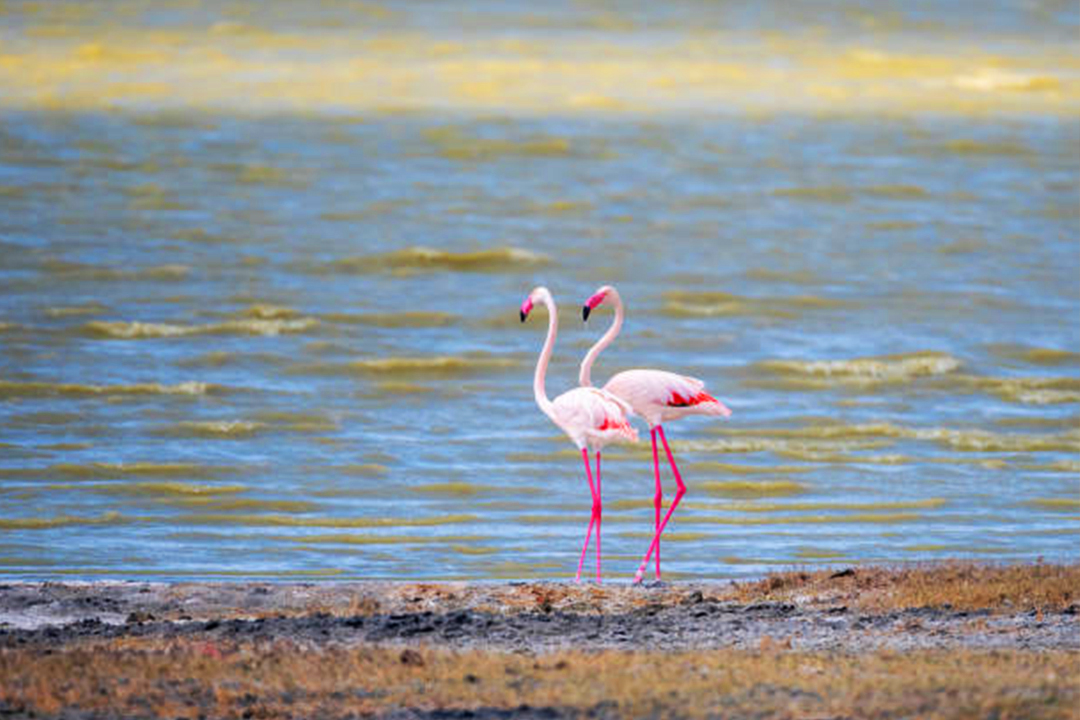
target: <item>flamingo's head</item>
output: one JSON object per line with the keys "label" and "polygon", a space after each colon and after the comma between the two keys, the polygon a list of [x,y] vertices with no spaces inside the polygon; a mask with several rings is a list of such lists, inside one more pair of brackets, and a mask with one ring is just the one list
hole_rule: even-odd
{"label": "flamingo's head", "polygon": [[591,311],[604,302],[607,297],[616,292],[614,288],[608,284],[598,289],[584,304],[582,313],[584,321],[588,321]]}
{"label": "flamingo's head", "polygon": [[523,302],[520,308],[520,321],[524,323],[534,306],[538,302],[542,302],[542,296],[546,294],[550,295],[546,288],[542,287],[538,287],[533,289]]}

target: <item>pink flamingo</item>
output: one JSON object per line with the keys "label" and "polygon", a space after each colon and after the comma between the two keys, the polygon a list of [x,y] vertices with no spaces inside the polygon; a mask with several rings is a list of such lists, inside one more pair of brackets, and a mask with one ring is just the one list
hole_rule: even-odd
{"label": "pink flamingo", "polygon": [[[545,387],[545,377],[557,334],[558,324],[556,307],[549,291],[544,286],[533,289],[521,305],[520,318],[524,323],[535,304],[542,303],[547,307],[549,314],[548,333],[538,360],[534,377],[534,395],[539,408],[561,429],[566,433],[583,454],[586,476],[592,497],[592,511],[575,579],[579,583],[583,564],[594,524],[596,529],[597,582],[601,582],[601,519],[602,509],[600,467],[601,449],[607,444],[614,442],[637,442],[637,431],[628,423],[627,416],[631,411],[628,405],[604,390],[581,387],[563,393],[552,401],[548,399]],[[589,450],[596,451],[596,479],[594,487],[590,466]]]}
{"label": "pink flamingo", "polygon": [[[605,384],[603,389],[630,405],[634,413],[644,418],[650,427],[656,488],[654,497],[655,515],[655,535],[634,578],[634,583],[641,582],[652,553],[656,552],[655,570],[657,580],[661,578],[660,559],[660,536],[685,493],[686,489],[666,439],[662,425],[665,421],[678,419],[689,415],[730,416],[731,412],[725,405],[705,391],[705,384],[699,379],[654,369],[634,369],[618,373]],[[610,298],[615,308],[615,318],[609,329],[588,352],[580,366],[579,381],[582,387],[591,387],[591,368],[599,354],[614,341],[621,329],[624,319],[624,309],[620,296],[614,287],[607,285],[598,289],[586,302],[583,308],[583,318],[587,321],[591,311]],[[657,444],[659,434],[677,484],[677,490],[671,506],[661,522],[662,492]]]}

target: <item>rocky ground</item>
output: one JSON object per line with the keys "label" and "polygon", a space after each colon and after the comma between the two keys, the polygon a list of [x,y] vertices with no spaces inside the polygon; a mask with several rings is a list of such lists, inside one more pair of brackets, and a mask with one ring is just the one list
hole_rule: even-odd
{"label": "rocky ground", "polygon": [[753,583],[619,585],[411,583],[285,584],[241,583],[10,583],[0,586],[0,717],[112,718],[143,717],[734,717],[952,716],[950,709],[975,709],[975,716],[1074,717],[1080,702],[1079,566],[998,567],[954,564],[916,569],[861,568],[829,573],[784,573]]}

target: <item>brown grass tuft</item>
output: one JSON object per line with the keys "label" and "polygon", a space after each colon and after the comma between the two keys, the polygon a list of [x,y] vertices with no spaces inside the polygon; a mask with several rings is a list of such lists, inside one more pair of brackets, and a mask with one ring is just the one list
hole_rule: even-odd
{"label": "brown grass tuft", "polygon": [[762,580],[745,583],[734,583],[728,598],[739,602],[786,601],[815,604],[840,603],[863,610],[880,612],[921,607],[948,607],[967,610],[985,609],[1004,611],[1062,611],[1080,600],[1080,565],[1058,565],[1039,563],[1023,565],[998,565],[970,562],[953,561],[937,564],[898,567],[857,567],[842,571],[795,571],[772,574]]}

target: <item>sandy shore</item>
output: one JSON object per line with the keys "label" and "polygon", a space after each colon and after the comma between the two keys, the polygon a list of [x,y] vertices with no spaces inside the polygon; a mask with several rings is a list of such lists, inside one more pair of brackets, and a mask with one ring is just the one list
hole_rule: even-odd
{"label": "sandy shore", "polygon": [[[804,712],[832,712],[831,684],[858,697],[858,687],[875,687],[871,669],[890,662],[894,679],[937,673],[942,680],[923,697],[922,715],[947,717],[949,694],[974,693],[972,702],[1024,709],[1024,717],[1072,717],[1074,701],[1080,700],[1080,607],[1072,598],[1080,572],[1076,566],[1004,568],[952,566],[912,571],[858,569],[835,573],[787,573],[754,583],[693,583],[603,586],[536,582],[499,584],[365,582],[337,584],[55,582],[0,584],[0,717],[303,717],[317,709],[324,717],[620,717],[716,714],[742,681],[748,705],[723,706],[736,718],[756,707],[760,717],[795,717]],[[675,659],[721,672],[773,658],[771,664],[683,696],[686,683],[675,677],[669,693],[655,667]],[[178,681],[203,698],[192,705],[170,701],[160,675],[142,675],[163,658]],[[797,660],[800,669],[824,662],[821,676],[773,676],[782,665]],[[892,710],[913,709],[902,692],[893,704],[867,705],[868,716],[892,717]],[[322,664],[356,669],[327,685]],[[921,603],[921,593],[945,593],[953,602]],[[754,701],[761,684],[787,688]],[[60,682],[76,664],[83,680]],[[657,679],[652,685],[633,680],[640,671]],[[561,663],[560,679],[541,677]],[[594,684],[596,692],[581,694],[581,683]],[[257,705],[261,714],[243,714]]]}

